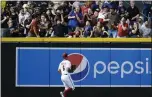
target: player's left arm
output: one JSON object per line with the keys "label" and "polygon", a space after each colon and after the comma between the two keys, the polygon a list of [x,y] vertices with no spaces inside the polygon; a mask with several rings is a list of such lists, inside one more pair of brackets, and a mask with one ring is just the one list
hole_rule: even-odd
{"label": "player's left arm", "polygon": [[71,66],[72,66],[70,61],[68,64],[68,72],[71,72]]}
{"label": "player's left arm", "polygon": [[61,62],[59,65],[58,71],[61,75]]}

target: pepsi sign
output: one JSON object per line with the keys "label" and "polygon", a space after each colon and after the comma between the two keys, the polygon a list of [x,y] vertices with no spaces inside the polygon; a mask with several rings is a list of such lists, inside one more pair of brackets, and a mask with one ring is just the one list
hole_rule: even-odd
{"label": "pepsi sign", "polygon": [[16,48],[16,86],[19,87],[63,87],[63,83],[61,81],[61,76],[58,72],[58,68],[59,64],[63,59],[62,58],[62,54],[65,52],[69,54],[67,59],[71,62],[72,66],[72,70],[70,73],[71,77],[73,80],[76,87],[151,87],[152,80],[151,75],[152,69],[151,64],[152,66],[152,57],[151,48],[45,48],[31,47],[33,48],[27,47],[19,47],[21,48]]}
{"label": "pepsi sign", "polygon": [[77,53],[71,53],[70,55],[69,53],[68,59],[71,63],[72,67],[74,66],[75,67],[72,73],[70,73],[71,77],[75,83],[76,82],[83,80],[88,74],[89,72],[89,63],[87,59],[84,55]]}

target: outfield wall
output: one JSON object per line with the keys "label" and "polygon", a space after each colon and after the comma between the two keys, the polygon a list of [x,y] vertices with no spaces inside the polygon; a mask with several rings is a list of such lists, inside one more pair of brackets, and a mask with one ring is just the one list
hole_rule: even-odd
{"label": "outfield wall", "polygon": [[151,73],[152,69],[152,50],[152,46],[151,39],[142,38],[134,39],[101,39],[97,38],[93,39],[87,38],[74,39],[56,38],[22,38],[2,38],[1,53],[1,58],[2,62],[1,66],[2,70],[2,97],[55,97],[60,97],[59,92],[64,89],[61,81],[60,80],[60,76],[57,71],[58,65],[62,60],[61,55],[64,51],[65,52],[69,53],[71,64],[81,68],[73,69],[72,76],[76,89],[69,97],[121,97],[125,96],[132,97],[152,97],[152,87],[151,89],[152,81],[152,77]]}

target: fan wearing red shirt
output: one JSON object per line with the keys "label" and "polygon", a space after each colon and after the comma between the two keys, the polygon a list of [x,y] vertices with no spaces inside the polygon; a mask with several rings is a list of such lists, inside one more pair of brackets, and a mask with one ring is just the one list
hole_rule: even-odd
{"label": "fan wearing red shirt", "polygon": [[38,28],[39,30],[38,26],[38,22],[39,18],[38,15],[34,14],[33,17],[32,21],[30,25],[30,29],[28,33],[28,37],[32,37],[37,36],[35,37],[40,37],[39,34]]}
{"label": "fan wearing red shirt", "polygon": [[118,26],[118,36],[116,37],[127,37],[128,35],[128,24],[126,23],[126,19],[127,18],[123,17],[122,18],[119,25]]}

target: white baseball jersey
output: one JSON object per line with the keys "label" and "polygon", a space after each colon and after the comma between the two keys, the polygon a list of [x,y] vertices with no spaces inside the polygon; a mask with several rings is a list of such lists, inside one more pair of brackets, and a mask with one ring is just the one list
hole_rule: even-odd
{"label": "white baseball jersey", "polygon": [[67,60],[63,60],[59,65],[58,71],[60,69],[61,70],[61,74],[64,75],[64,74],[68,74],[68,69],[71,69],[71,62]]}
{"label": "white baseball jersey", "polygon": [[62,73],[61,79],[64,85],[65,89],[65,90],[69,88],[72,88],[74,90],[75,89],[74,84],[68,71],[68,69],[71,69],[71,62],[67,60],[63,60],[59,65],[58,71],[59,70],[61,70],[61,75]]}

